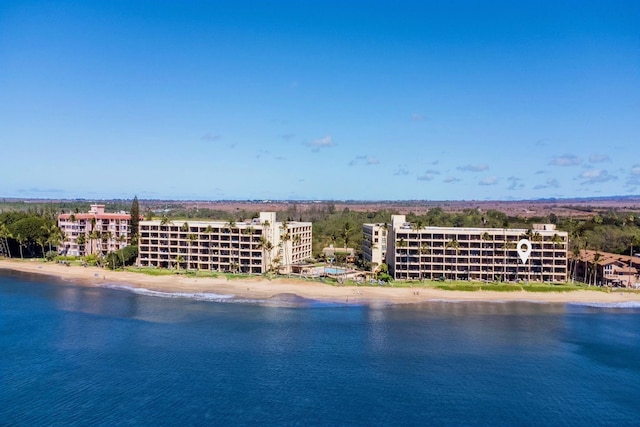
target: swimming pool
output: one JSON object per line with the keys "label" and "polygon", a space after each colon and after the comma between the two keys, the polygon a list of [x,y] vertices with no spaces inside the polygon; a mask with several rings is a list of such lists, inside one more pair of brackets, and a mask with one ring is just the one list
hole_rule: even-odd
{"label": "swimming pool", "polygon": [[346,269],[330,267],[326,267],[324,268],[325,274],[343,274],[347,272],[347,270]]}

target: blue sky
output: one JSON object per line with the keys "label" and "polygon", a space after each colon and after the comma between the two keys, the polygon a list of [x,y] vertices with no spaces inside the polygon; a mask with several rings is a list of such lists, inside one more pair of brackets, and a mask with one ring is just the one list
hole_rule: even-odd
{"label": "blue sky", "polygon": [[640,194],[640,2],[636,1],[220,1],[4,1],[0,5],[0,197],[106,198],[249,199],[361,199],[495,200]]}

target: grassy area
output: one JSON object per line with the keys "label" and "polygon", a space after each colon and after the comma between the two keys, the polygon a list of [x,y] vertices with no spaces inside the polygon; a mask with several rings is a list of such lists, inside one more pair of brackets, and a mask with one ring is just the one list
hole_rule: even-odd
{"label": "grassy area", "polygon": [[219,277],[219,273],[211,272],[198,271],[190,270],[191,271],[169,269],[155,268],[147,268],[131,267],[127,267],[126,271],[134,273],[138,273],[153,276],[169,276],[178,275],[190,277],[203,277],[214,278]]}
{"label": "grassy area", "polygon": [[581,290],[602,290],[601,288],[593,287],[588,288],[584,286],[571,285],[559,284],[528,284],[522,286],[523,290],[530,292],[569,292]]}
{"label": "grassy area", "polygon": [[435,288],[443,290],[454,291],[477,291],[482,290],[482,284],[470,284],[472,283],[458,284],[454,283],[450,284],[443,284],[441,283],[434,286]]}

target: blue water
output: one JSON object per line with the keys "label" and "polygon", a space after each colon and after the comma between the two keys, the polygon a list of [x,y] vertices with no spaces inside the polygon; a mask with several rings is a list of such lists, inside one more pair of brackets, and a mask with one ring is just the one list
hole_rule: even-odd
{"label": "blue water", "polygon": [[344,274],[347,270],[339,268],[329,267],[325,267],[324,269],[326,274]]}
{"label": "blue water", "polygon": [[640,308],[618,308],[522,303],[466,303],[436,302],[417,305],[378,307],[316,304],[290,297],[280,299],[294,306],[279,307],[269,301],[257,303],[217,302],[136,294],[126,290],[81,287],[27,275],[0,271],[0,425],[9,425],[323,425],[638,425],[640,421]]}

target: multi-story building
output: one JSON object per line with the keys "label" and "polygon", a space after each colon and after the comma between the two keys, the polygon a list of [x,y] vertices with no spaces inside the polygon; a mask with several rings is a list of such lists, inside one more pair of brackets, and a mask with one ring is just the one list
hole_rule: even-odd
{"label": "multi-story building", "polygon": [[[537,224],[531,229],[432,227],[419,228],[407,222],[404,215],[393,215],[387,236],[386,259],[390,273],[395,279],[416,280],[429,279],[480,280],[478,281],[515,280],[561,282],[567,282],[567,265],[568,233],[556,230],[553,224]],[[531,250],[526,262],[522,262],[517,251],[517,243],[524,238],[530,242]]]}
{"label": "multi-story building", "polygon": [[363,224],[363,235],[362,250],[364,259],[371,263],[372,270],[384,262],[386,257],[387,237],[388,225],[379,223],[377,224]]}
{"label": "multi-story building", "polygon": [[640,265],[640,256],[629,256],[591,250],[581,250],[577,259],[573,259],[574,266],[572,279],[585,283],[597,285],[629,287],[640,288],[640,277],[639,273]]}
{"label": "multi-story building", "polygon": [[111,213],[105,213],[105,205],[92,204],[88,213],[81,213],[61,214],[58,218],[58,226],[64,232],[65,237],[59,248],[60,253],[71,256],[84,256],[90,254],[106,255],[107,253],[116,251],[130,244],[131,226],[131,215],[125,212]]}
{"label": "multi-story building", "polygon": [[259,217],[246,222],[163,220],[140,221],[139,232],[139,251],[138,264],[143,267],[176,268],[259,274],[272,270],[289,273],[292,265],[311,258],[312,242],[312,224],[308,222],[276,222],[276,212],[260,212]]}

